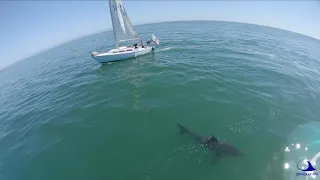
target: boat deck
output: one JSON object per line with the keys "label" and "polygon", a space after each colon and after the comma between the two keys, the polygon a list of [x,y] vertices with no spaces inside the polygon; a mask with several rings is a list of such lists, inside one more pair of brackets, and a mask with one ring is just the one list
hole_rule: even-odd
{"label": "boat deck", "polygon": [[133,46],[123,46],[116,49],[112,49],[107,52],[97,54],[96,56],[114,55],[123,54],[134,53],[138,52],[143,51],[149,48],[153,48],[149,46],[146,46],[142,48],[142,46],[137,46],[137,48],[136,48]]}

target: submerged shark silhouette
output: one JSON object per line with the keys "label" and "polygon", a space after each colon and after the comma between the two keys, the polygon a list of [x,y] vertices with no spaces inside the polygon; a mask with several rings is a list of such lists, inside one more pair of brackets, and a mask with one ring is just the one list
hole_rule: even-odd
{"label": "submerged shark silhouette", "polygon": [[207,147],[211,150],[215,152],[216,161],[217,160],[218,160],[223,156],[243,157],[245,156],[245,154],[239,150],[227,143],[220,142],[217,138],[213,136],[209,137],[204,137],[188,130],[187,128],[179,124],[177,124],[180,130],[180,134],[186,134],[193,138],[197,141],[201,143],[203,145]]}

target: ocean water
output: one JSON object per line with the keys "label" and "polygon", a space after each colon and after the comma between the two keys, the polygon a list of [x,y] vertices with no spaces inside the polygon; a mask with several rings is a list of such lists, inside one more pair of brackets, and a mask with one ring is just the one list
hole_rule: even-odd
{"label": "ocean water", "polygon": [[[320,149],[320,111],[320,41],[306,36],[282,30],[261,26],[237,23],[206,21],[160,23],[136,26],[137,31],[147,39],[153,32],[161,41],[155,52],[141,57],[102,65],[94,61],[90,56],[90,50],[103,51],[114,47],[112,31],[105,32],[76,40],[46,51],[15,64],[0,72],[0,179],[7,180],[89,180],[115,179],[146,180],[210,180],[214,179],[233,180],[268,180],[308,179],[304,176],[297,176],[297,165],[303,168],[303,164],[297,163],[302,159],[311,159]],[[222,141],[230,144],[245,153],[246,157],[223,157],[219,162],[213,163],[215,155],[189,137],[179,134],[178,122],[193,131],[204,136],[214,135]]]}

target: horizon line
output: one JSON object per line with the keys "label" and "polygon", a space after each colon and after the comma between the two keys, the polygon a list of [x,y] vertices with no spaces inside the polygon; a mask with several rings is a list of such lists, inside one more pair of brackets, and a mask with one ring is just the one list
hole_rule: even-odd
{"label": "horizon line", "polygon": [[[87,37],[92,36],[105,32],[111,31],[113,29],[111,26],[110,28],[106,28],[106,29],[94,32],[88,33],[74,37],[73,37],[62,42],[39,51],[34,53],[33,54],[16,61],[11,64],[7,65],[0,69],[0,73],[11,66],[12,66],[17,63],[28,59],[50,50],[58,47],[62,45],[70,43],[74,41],[82,39]],[[257,24],[245,22],[237,21],[215,20],[202,20],[198,19],[200,20],[182,20],[164,21],[150,22],[138,23],[135,25],[132,26],[140,26],[152,24],[167,23],[181,22],[196,21],[218,22],[236,23],[253,25],[266,27],[268,28],[272,28],[289,32],[297,34],[311,38],[315,40],[320,41],[320,36],[319,38],[293,31],[276,27],[264,25],[262,24]]]}

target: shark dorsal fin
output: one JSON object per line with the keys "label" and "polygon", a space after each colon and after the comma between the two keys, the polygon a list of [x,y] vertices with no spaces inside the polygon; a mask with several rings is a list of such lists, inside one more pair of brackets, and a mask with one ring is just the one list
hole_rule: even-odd
{"label": "shark dorsal fin", "polygon": [[209,142],[213,143],[218,142],[218,139],[214,136],[212,135],[208,141]]}

